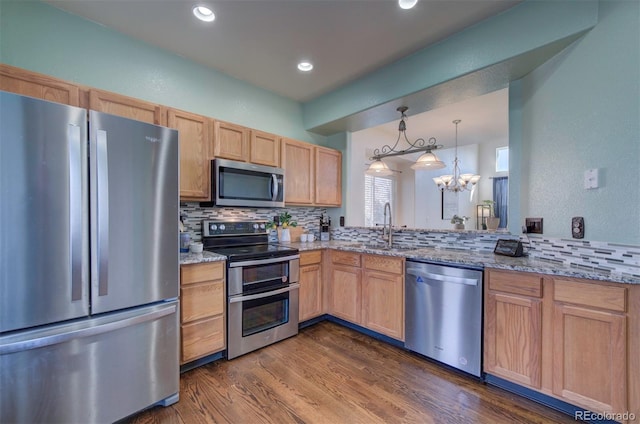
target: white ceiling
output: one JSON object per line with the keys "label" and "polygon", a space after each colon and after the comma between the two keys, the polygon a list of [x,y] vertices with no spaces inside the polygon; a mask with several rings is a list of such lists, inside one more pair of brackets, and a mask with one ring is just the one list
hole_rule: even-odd
{"label": "white ceiling", "polygon": [[[120,32],[291,99],[304,102],[335,89],[379,68],[439,41],[465,28],[512,7],[522,0],[422,0],[411,10],[401,10],[395,0],[112,0],[44,0],[51,5],[96,22]],[[204,23],[194,19],[191,10],[195,4],[206,4],[214,10],[217,19],[212,23]],[[296,64],[303,59],[312,61],[316,67],[310,74],[297,71]]]}

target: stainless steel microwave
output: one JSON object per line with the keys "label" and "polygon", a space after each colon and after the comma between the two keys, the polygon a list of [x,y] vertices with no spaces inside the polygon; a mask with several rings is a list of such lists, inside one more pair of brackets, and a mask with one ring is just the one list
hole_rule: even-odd
{"label": "stainless steel microwave", "polygon": [[284,207],[284,170],[285,169],[223,159],[214,159],[211,164],[212,186],[212,202],[202,203],[203,206],[229,206],[252,207]]}

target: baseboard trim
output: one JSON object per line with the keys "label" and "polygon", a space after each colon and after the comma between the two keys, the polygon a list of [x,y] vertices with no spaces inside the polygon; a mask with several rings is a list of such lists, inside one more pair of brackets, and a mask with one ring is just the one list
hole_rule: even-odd
{"label": "baseboard trim", "polygon": [[489,374],[485,374],[485,382],[492,385],[541,404],[550,408],[566,414],[578,421],[596,424],[615,424],[619,421],[607,420],[593,420],[577,419],[576,417],[587,413],[591,414],[590,411],[584,409],[555,398],[517,384]]}

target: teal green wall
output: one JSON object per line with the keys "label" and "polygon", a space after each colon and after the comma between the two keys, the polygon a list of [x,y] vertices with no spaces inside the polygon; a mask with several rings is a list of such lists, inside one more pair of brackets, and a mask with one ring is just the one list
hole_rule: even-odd
{"label": "teal green wall", "polygon": [[[544,235],[570,238],[571,217],[583,216],[585,220],[585,238],[590,240],[611,241],[640,245],[640,1],[600,1],[598,25],[567,49],[522,79],[522,181],[520,187],[522,199],[522,217],[544,217]],[[600,168],[600,188],[589,190],[583,188],[584,171],[590,168]]]}
{"label": "teal green wall", "polygon": [[[391,101],[395,100],[502,62],[587,30],[597,23],[598,2],[593,0],[546,1],[536,0],[524,2],[498,15],[473,26],[446,39],[367,75],[353,83],[312,100],[304,104],[304,120],[306,128],[312,129]],[[479,83],[491,84],[493,76],[488,74],[487,80]],[[470,87],[471,91],[482,92],[475,87]]]}
{"label": "teal green wall", "polygon": [[[568,48],[521,80],[511,84],[510,107],[510,141],[513,145],[510,195],[512,200],[511,229],[517,231],[525,216],[544,217],[545,236],[570,237],[570,217],[585,216],[586,239],[640,244],[640,112],[638,104],[640,97],[640,3],[634,0],[572,1],[527,1],[494,18],[481,23],[438,44],[371,74],[341,89],[302,105],[138,41],[38,2],[0,0],[0,62],[80,83],[187,110],[289,137],[340,148],[348,144],[350,134],[342,133],[329,137],[314,135],[305,130],[390,101],[486,66],[567,35],[596,26]],[[582,188],[583,172],[589,168],[601,168],[601,188],[587,191]]]}
{"label": "teal green wall", "polygon": [[82,84],[209,116],[284,136],[319,144],[324,143],[324,137],[309,133],[303,127],[301,105],[295,102],[210,69],[139,41],[130,38],[97,24],[36,1],[0,1],[0,62]]}

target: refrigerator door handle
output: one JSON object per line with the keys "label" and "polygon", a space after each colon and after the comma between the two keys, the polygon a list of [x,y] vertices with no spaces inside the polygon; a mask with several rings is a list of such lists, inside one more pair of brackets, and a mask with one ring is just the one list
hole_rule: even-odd
{"label": "refrigerator door handle", "polygon": [[71,275],[71,301],[77,301],[82,300],[83,294],[83,271],[82,262],[83,256],[82,252],[83,246],[83,226],[78,223],[86,223],[82,216],[83,212],[82,202],[84,201],[83,196],[82,139],[80,126],[72,124],[68,124],[67,131],[68,154],[69,166],[69,250],[69,268]]}
{"label": "refrigerator door handle", "polygon": [[176,313],[178,306],[174,303],[147,313],[98,325],[81,328],[69,331],[66,327],[58,333],[45,335],[25,340],[4,343],[0,343],[0,355],[9,354],[64,343],[76,339],[94,336],[118,330],[127,327],[140,324],[146,322],[157,320],[165,316]]}
{"label": "refrigerator door handle", "polygon": [[97,243],[98,253],[97,257],[98,263],[98,296],[104,296],[108,294],[108,261],[109,239],[109,196],[107,138],[107,132],[103,130],[97,130],[96,135],[96,145],[97,149],[96,153],[97,161],[97,179],[98,203],[97,207],[98,235],[98,239]]}

